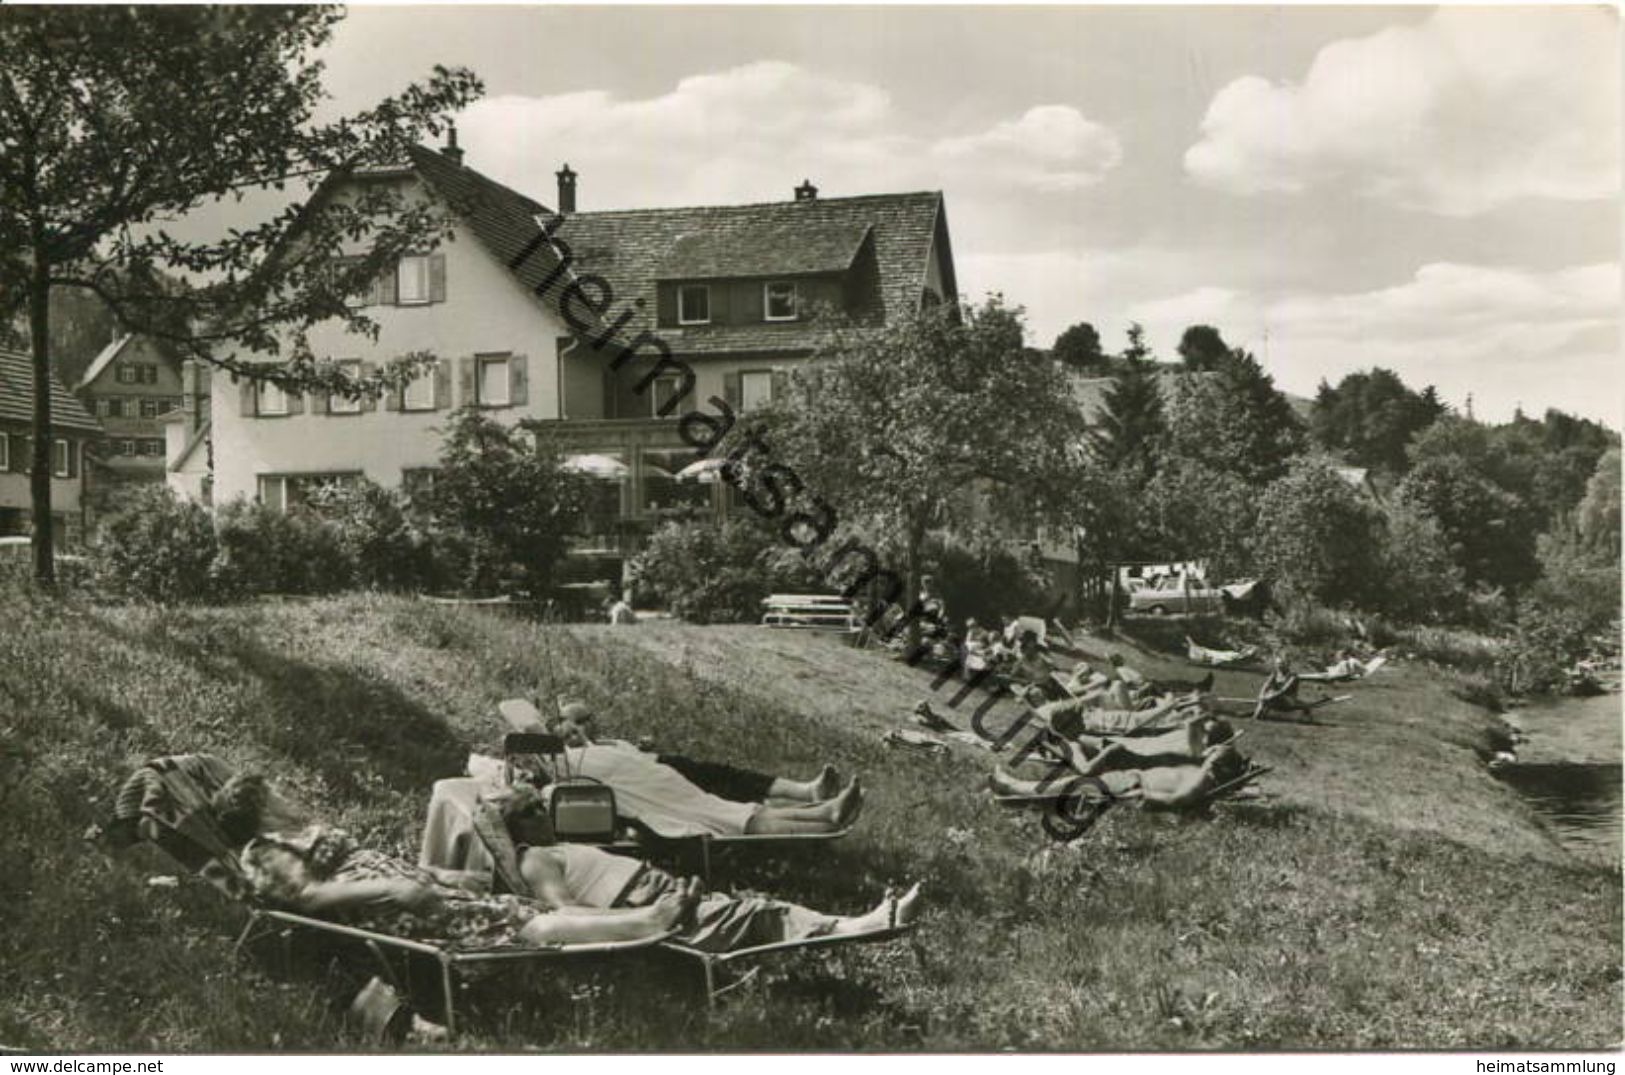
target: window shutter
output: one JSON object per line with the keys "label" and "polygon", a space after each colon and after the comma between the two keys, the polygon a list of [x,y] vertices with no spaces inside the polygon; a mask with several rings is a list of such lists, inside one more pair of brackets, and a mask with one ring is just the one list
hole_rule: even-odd
{"label": "window shutter", "polygon": [[398,285],[397,268],[392,265],[379,278],[378,302],[383,305],[396,305],[398,301]]}
{"label": "window shutter", "polygon": [[450,364],[443,360],[435,362],[434,371],[434,404],[436,411],[450,408],[452,404],[451,381],[451,373]]}
{"label": "window shutter", "polygon": [[[376,412],[379,397],[369,394],[362,396],[360,405],[363,412]],[[360,367],[361,380],[366,381],[377,374],[377,364],[363,361]],[[385,395],[392,398],[398,396],[398,391],[391,390]]]}
{"label": "window shutter", "polygon": [[286,389],[287,415],[296,415],[304,413],[305,406],[303,393]]}
{"label": "window shutter", "polygon": [[240,415],[250,417],[257,416],[257,382],[245,377],[239,384],[240,394]]}
{"label": "window shutter", "polygon": [[27,473],[29,468],[27,439],[24,435],[16,434],[10,434],[8,447],[10,470],[17,473]]}
{"label": "window shutter", "polygon": [[72,479],[77,478],[79,473],[79,443],[71,439],[66,441],[66,448],[67,478]]}
{"label": "window shutter", "polygon": [[741,405],[741,379],[738,370],[724,373],[724,400],[732,408],[737,411]]}
{"label": "window shutter", "polygon": [[511,354],[509,361],[510,391],[510,404],[518,406],[528,405],[528,356],[523,354]]}
{"label": "window shutter", "polygon": [[476,359],[472,356],[462,356],[458,358],[459,380],[459,400],[462,405],[470,405],[476,403]]}
{"label": "window shutter", "polygon": [[429,277],[430,303],[446,302],[446,269],[445,256],[442,252],[429,255]]}
{"label": "window shutter", "polygon": [[789,371],[781,368],[776,368],[771,371],[771,382],[770,397],[771,401],[776,403],[788,398],[788,387]]}

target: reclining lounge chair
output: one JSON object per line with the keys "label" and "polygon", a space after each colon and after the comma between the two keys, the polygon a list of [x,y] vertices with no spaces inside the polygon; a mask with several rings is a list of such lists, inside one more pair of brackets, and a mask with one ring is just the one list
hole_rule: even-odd
{"label": "reclining lounge chair", "polygon": [[[718,997],[742,985],[758,972],[758,966],[728,984],[718,986],[718,979],[732,966],[776,955],[818,948],[887,942],[914,932],[916,923],[899,924],[894,921],[888,928],[861,933],[835,934],[762,944],[719,952],[700,948],[684,941],[680,935],[669,937],[658,942],[661,949],[699,963],[703,969],[708,1006],[714,1006]],[[474,829],[492,866],[494,884],[509,891],[522,892],[525,884],[519,874],[517,849],[502,822],[500,811],[483,801],[475,811]]]}
{"label": "reclining lounge chair", "polygon": [[[701,877],[710,881],[713,854],[720,849],[745,848],[780,848],[832,842],[850,834],[851,827],[826,832],[796,834],[664,835],[639,824],[635,820],[622,818],[622,832],[611,841],[594,843],[609,850],[639,854],[677,852],[692,848],[698,853]],[[547,732],[536,707],[524,699],[509,699],[499,704],[499,712],[512,731],[503,738],[504,770],[510,780],[519,758],[558,756],[565,747],[558,737]]]}
{"label": "reclining lounge chair", "polygon": [[138,769],[123,784],[116,801],[113,819],[102,829],[111,846],[126,847],[145,839],[244,907],[249,916],[233,947],[237,953],[259,936],[276,930],[286,940],[297,929],[360,942],[380,965],[386,980],[396,980],[386,952],[408,959],[414,954],[431,958],[437,964],[446,1031],[453,1037],[457,1034],[456,987],[459,976],[469,967],[596,955],[608,955],[650,948],[665,937],[629,941],[538,947],[510,946],[469,949],[446,943],[392,935],[270,907],[256,897],[231,846],[213,815],[209,799],[232,774],[231,768],[215,756],[200,754],[155,758]]}

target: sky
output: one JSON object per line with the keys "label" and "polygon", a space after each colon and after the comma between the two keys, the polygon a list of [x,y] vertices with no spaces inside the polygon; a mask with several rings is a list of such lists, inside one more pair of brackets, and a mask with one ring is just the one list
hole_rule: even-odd
{"label": "sky", "polygon": [[993,291],[1026,308],[1032,343],[1046,347],[1065,326],[1088,320],[1116,351],[1130,322],[1142,322],[1158,355],[1171,360],[1185,326],[1205,322],[1256,354],[1284,390],[1304,395],[1353,371],[1382,365],[1489,421],[1554,407],[1621,425],[1621,88],[1618,15],[1609,7],[456,7],[352,7],[325,55],[334,110],[360,109],[442,64],[469,66],[485,80],[486,96],[457,119],[466,163],[552,206],[559,165],[577,170],[580,210],[785,200],[807,178],[827,197],[920,189],[944,192],[960,289],[973,302]]}

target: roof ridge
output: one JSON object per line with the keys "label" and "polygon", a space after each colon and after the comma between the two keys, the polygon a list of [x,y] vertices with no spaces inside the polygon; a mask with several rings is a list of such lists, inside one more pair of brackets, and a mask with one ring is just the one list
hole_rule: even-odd
{"label": "roof ridge", "polygon": [[702,211],[731,211],[781,207],[792,209],[799,207],[910,198],[942,198],[942,191],[905,191],[901,192],[855,195],[827,198],[821,197],[807,201],[768,201],[744,203],[576,211],[565,216],[569,218],[621,216]]}

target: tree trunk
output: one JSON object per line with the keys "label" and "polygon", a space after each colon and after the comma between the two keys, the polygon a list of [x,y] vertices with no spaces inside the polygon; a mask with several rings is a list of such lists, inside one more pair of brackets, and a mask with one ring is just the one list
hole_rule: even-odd
{"label": "tree trunk", "polygon": [[[921,589],[921,560],[925,526],[910,524],[905,553],[907,582],[907,603],[904,608],[911,613],[918,606]],[[905,653],[915,654],[919,651],[921,635],[919,618],[911,614],[909,618]]]}
{"label": "tree trunk", "polygon": [[34,389],[33,404],[33,446],[30,479],[33,557],[35,581],[43,587],[55,586],[51,486],[53,463],[53,433],[50,390],[53,376],[50,362],[49,319],[50,266],[44,248],[44,236],[36,228],[30,286],[29,318]]}

